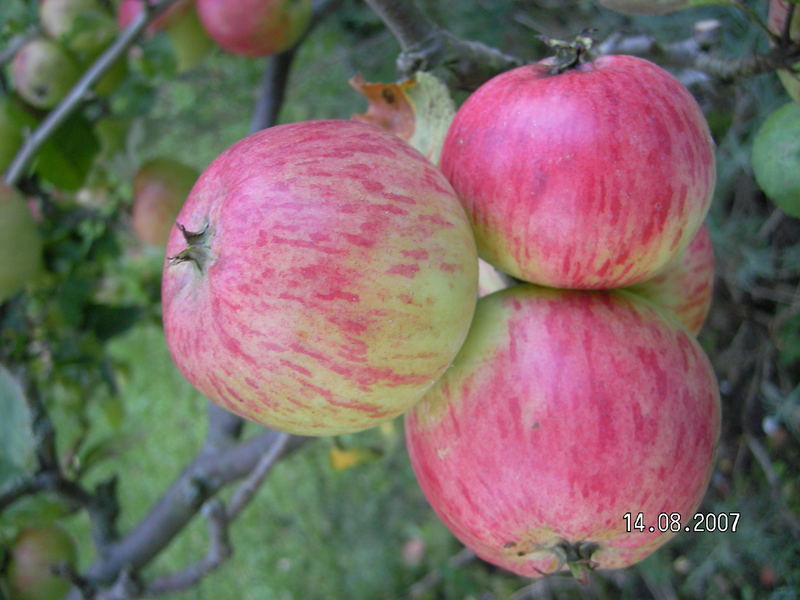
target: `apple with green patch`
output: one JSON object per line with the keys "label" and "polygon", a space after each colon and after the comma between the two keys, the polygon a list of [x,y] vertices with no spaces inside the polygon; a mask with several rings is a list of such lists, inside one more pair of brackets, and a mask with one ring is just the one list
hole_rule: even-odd
{"label": "apple with green patch", "polygon": [[[721,422],[717,383],[709,361],[698,343],[684,328],[653,305],[626,291],[569,291],[522,284],[480,299],[468,338],[451,367],[405,418],[408,452],[416,477],[430,505],[455,536],[484,560],[529,578],[569,569],[582,578],[592,569],[622,568],[641,561],[675,535],[675,530],[661,532],[657,520],[659,514],[674,515],[688,526],[708,486]],[[638,531],[623,516],[642,512],[650,530]]]}
{"label": "apple with green patch", "polygon": [[199,178],[181,211],[168,242],[162,281],[163,315],[167,344],[175,363],[190,382],[207,397],[239,415],[276,429],[307,435],[332,435],[359,431],[385,422],[410,409],[446,370],[466,337],[477,297],[477,254],[469,221],[451,186],[438,169],[398,137],[368,124],[348,121],[310,121],[271,127],[239,141],[214,160]]}

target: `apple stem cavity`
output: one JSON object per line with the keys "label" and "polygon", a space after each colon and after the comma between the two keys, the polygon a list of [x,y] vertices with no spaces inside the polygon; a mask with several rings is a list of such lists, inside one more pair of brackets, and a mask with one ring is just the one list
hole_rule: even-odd
{"label": "apple stem cavity", "polygon": [[535,36],[556,52],[552,69],[550,71],[550,75],[558,75],[590,60],[590,51],[595,41],[592,35],[597,29],[591,28],[582,30],[572,41],[561,40],[541,35]]}
{"label": "apple stem cavity", "polygon": [[188,247],[177,254],[168,258],[170,265],[178,264],[183,262],[190,261],[194,263],[201,273],[205,273],[206,268],[211,259],[211,254],[209,244],[210,233],[208,223],[200,231],[196,232],[189,231],[181,223],[175,223],[183,235]]}

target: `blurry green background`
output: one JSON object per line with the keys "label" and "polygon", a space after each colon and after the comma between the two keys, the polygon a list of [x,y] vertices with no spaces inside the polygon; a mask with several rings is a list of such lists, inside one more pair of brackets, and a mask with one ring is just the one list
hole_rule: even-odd
{"label": "blurry green background", "polygon": [[[700,340],[714,361],[723,394],[723,434],[712,484],[698,513],[741,512],[738,532],[682,534],[641,564],[625,571],[600,573],[584,588],[564,576],[532,583],[460,554],[461,548],[428,507],[415,483],[403,446],[401,423],[340,439],[342,447],[371,450],[373,458],[351,468],[335,471],[329,462],[333,440],[317,440],[277,465],[258,495],[232,529],[235,556],[196,587],[171,599],[245,599],[553,598],[767,598],[785,600],[800,597],[800,377],[800,317],[798,293],[800,270],[800,222],[778,213],[755,185],[748,160],[752,136],[766,115],[789,100],[773,74],[719,87],[704,99],[718,148],[719,182],[709,222],[718,260],[715,303]],[[120,397],[98,399],[90,412],[92,441],[114,456],[92,469],[89,482],[120,472],[121,530],[131,527],[193,456],[205,435],[205,402],[172,367],[156,315],[110,343],[120,378]],[[155,74],[155,88],[128,89],[111,103],[117,112],[136,115],[126,154],[109,165],[112,194],[123,205],[131,200],[130,176],[142,161],[165,154],[202,169],[225,148],[245,135],[265,61],[237,58],[217,51],[197,68],[181,76]],[[587,1],[471,0],[464,2],[429,0],[418,2],[433,18],[459,36],[479,40],[534,61],[546,52],[534,35],[569,36],[591,25],[601,40],[614,31],[651,33],[663,41],[689,37],[694,21],[717,17],[724,23],[723,49],[731,57],[766,49],[765,36],[733,9],[696,9],[658,18],[632,18],[606,11]],[[369,81],[393,81],[397,42],[361,2],[349,0],[305,40],[293,69],[280,122],[319,118],[347,118],[367,107],[346,81],[357,72]],[[136,298],[158,282],[160,255],[132,247],[123,260],[113,286],[122,297]],[[208,536],[200,517],[148,568],[147,575],[170,572],[204,555]],[[82,540],[82,562],[91,561],[85,516],[74,516],[65,522]],[[30,18],[24,3],[1,0],[6,20]],[[170,57],[158,37],[144,49],[153,66]],[[67,407],[54,407],[56,423],[66,431],[79,426]],[[767,1],[749,3],[764,14]],[[25,518],[21,508],[12,517]]]}

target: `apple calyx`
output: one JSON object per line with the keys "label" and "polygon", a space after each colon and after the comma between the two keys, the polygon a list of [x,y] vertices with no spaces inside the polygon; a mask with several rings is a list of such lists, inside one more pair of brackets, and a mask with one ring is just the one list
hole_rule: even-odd
{"label": "apple calyx", "polygon": [[592,35],[597,29],[591,28],[583,30],[571,41],[557,39],[542,35],[535,36],[555,51],[556,55],[552,58],[553,66],[550,71],[550,75],[558,75],[587,62],[591,59],[589,52],[595,41]]}
{"label": "apple calyx", "polygon": [[[515,552],[516,556],[522,558],[541,558],[548,554],[556,558],[557,562],[555,567],[552,571],[546,572],[540,571],[541,575],[546,575],[550,573],[556,573],[567,567],[572,575],[579,583],[584,584],[588,583],[588,579],[591,572],[596,569],[597,563],[591,559],[594,552],[599,549],[599,545],[594,542],[583,541],[575,542],[570,542],[562,538],[558,543],[545,547],[540,546],[532,551],[526,552],[520,549]],[[504,548],[511,549],[517,545],[510,541]]]}
{"label": "apple calyx", "polygon": [[192,261],[201,273],[205,273],[206,268],[212,258],[209,242],[210,242],[210,233],[208,223],[204,226],[202,230],[195,232],[188,231],[181,223],[175,223],[183,235],[185,240],[188,245],[184,250],[173,256],[168,258],[170,265],[173,265],[188,261]]}

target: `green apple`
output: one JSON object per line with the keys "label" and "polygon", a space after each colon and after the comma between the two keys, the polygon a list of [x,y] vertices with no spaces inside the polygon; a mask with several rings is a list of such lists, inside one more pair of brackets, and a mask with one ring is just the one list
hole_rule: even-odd
{"label": "green apple", "polygon": [[165,31],[169,38],[175,55],[178,73],[182,73],[190,70],[199,64],[212,49],[216,45],[205,30],[199,19],[196,9],[192,6],[190,10],[177,18],[166,27]]}
{"label": "green apple", "polygon": [[71,51],[80,54],[85,53],[89,54],[96,53],[112,41],[118,31],[115,20],[108,8],[98,0],[41,0],[39,11],[42,27],[52,38],[58,40]]}
{"label": "green apple", "polygon": [[37,275],[41,267],[42,244],[39,232],[25,200],[16,190],[0,183],[0,302],[5,300],[20,290]]}
{"label": "green apple", "polygon": [[788,215],[800,218],[800,104],[791,102],[778,109],[767,118],[758,131],[753,142],[751,162],[755,177],[760,187],[771,200]]}
{"label": "green apple", "polygon": [[64,98],[80,77],[80,70],[73,58],[57,43],[44,37],[36,37],[24,45],[15,55],[12,64],[12,76],[17,94],[34,107],[45,109],[53,108]]}
{"label": "green apple", "polygon": [[56,525],[52,524],[45,526],[37,526],[24,529],[18,534],[10,548],[7,578],[11,597],[17,600],[61,600],[71,588],[67,580],[52,573],[50,568],[64,562],[75,564],[76,560],[76,549],[74,541],[64,529]]}

